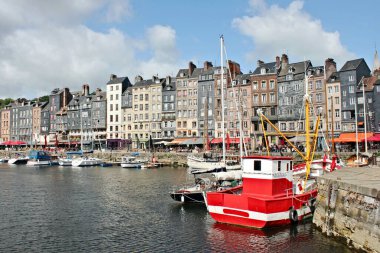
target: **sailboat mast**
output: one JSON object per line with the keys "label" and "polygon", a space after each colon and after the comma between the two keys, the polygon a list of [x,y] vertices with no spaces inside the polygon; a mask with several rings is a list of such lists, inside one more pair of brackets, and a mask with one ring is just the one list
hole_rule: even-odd
{"label": "sailboat mast", "polygon": [[204,135],[204,141],[205,145],[204,146],[207,151],[209,149],[208,144],[209,146],[208,141],[208,94],[209,96],[208,91],[205,99],[204,109],[205,113],[204,118],[204,126],[205,130]]}
{"label": "sailboat mast", "polygon": [[362,84],[363,96],[363,105],[364,115],[363,113],[364,119],[364,130],[365,136],[364,134],[365,140],[365,150],[366,154],[368,152],[367,141],[367,132],[366,115],[366,109],[365,94],[365,90],[364,79],[363,81],[364,77],[363,75],[363,78],[361,80]]}
{"label": "sailboat mast", "polygon": [[357,121],[358,123],[357,118],[357,101],[355,101],[355,123],[356,139],[356,157],[357,157],[356,161],[358,162],[359,156],[359,152],[358,137],[358,132]]}
{"label": "sailboat mast", "polygon": [[222,143],[223,157],[223,161],[225,164],[226,156],[225,137],[225,129],[224,125],[225,119],[224,121],[225,115],[224,96],[224,72],[223,61],[224,63],[223,56],[224,40],[223,35],[221,35],[220,39],[220,43],[221,65],[221,93],[222,99],[221,97],[222,111]]}
{"label": "sailboat mast", "polygon": [[331,95],[331,118],[332,124],[331,122],[332,128],[332,142],[331,151],[333,155],[335,151],[334,148],[334,120],[333,105],[333,98]]}

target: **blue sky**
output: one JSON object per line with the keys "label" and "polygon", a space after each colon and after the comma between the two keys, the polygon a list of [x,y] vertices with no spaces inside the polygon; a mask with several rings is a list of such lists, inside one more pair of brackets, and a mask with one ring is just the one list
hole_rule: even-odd
{"label": "blue sky", "polygon": [[207,60],[219,66],[220,62],[219,35],[224,34],[228,58],[239,63],[244,74],[255,69],[257,60],[274,61],[276,55],[288,53],[290,63],[310,59],[314,66],[323,64],[324,59],[331,57],[337,61],[339,70],[345,61],[357,58],[364,58],[372,70],[375,43],[380,44],[380,34],[377,28],[380,5],[380,1],[375,0],[361,1],[329,1],[325,0],[313,1],[233,0],[186,1],[170,0],[86,0],[76,1],[14,0],[16,1],[0,1],[0,98],[9,97],[15,98],[20,97],[32,98],[50,93],[54,88],[68,87],[72,90],[79,90],[83,83],[89,83],[91,91],[97,87],[104,88],[111,72],[120,76],[128,76],[133,82],[135,75],[141,75],[148,80],[154,73],[162,77],[176,74],[179,68],[186,68],[189,61],[193,61],[199,67]]}

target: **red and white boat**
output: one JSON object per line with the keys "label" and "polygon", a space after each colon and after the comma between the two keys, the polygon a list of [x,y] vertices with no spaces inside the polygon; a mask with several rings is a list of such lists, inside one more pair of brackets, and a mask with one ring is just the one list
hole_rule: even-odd
{"label": "red and white boat", "polygon": [[242,168],[243,172],[243,183],[241,186],[221,192],[208,192],[206,204],[211,217],[218,222],[245,226],[257,228],[263,228],[284,225],[296,222],[312,215],[314,210],[315,200],[317,193],[316,185],[314,180],[308,180],[305,189],[302,189],[303,185],[300,181],[294,184],[292,166],[292,157],[274,156],[249,156],[243,158]]}
{"label": "red and white boat", "polygon": [[[327,172],[327,173],[332,172],[332,171],[341,169],[344,165],[341,159],[338,158],[336,154],[334,154],[331,159],[327,157],[327,155],[324,156],[323,159],[317,159],[312,161],[310,165],[310,176],[313,177],[318,177],[322,175]],[[301,163],[293,166],[293,175],[297,175],[306,174],[306,163]]]}

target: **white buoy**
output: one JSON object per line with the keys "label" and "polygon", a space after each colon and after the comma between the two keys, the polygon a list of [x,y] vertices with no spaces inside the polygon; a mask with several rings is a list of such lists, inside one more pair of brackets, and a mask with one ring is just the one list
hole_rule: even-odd
{"label": "white buoy", "polygon": [[185,200],[184,195],[181,195],[181,202],[184,202]]}

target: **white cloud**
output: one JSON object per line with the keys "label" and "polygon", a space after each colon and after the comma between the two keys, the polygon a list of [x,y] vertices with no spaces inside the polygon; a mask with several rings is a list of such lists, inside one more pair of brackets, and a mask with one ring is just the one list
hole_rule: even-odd
{"label": "white cloud", "polygon": [[[131,37],[117,29],[110,29],[105,32],[98,32],[82,24],[84,21],[82,15],[101,15],[110,21],[117,21],[125,17],[119,13],[115,13],[113,6],[120,4],[120,0],[73,1],[71,6],[62,5],[63,10],[47,1],[34,1],[36,8],[30,5],[32,16],[26,16],[26,1],[19,1],[15,0],[5,4],[0,2],[0,10],[6,13],[2,7],[13,10],[13,14],[18,18],[12,19],[12,15],[0,16],[0,25],[2,20],[8,25],[6,30],[0,27],[0,77],[0,98],[9,97],[15,98],[20,97],[32,98],[50,93],[55,88],[68,87],[72,90],[79,90],[83,83],[89,83],[92,90],[98,87],[104,88],[110,74],[113,73],[119,76],[127,76],[133,81],[136,74],[144,73],[144,78],[148,78],[157,73],[161,76],[172,73],[173,69],[178,69],[178,52],[176,46],[176,33],[171,27],[158,25],[147,29],[145,37],[137,39]],[[54,14],[43,15],[42,10],[51,7]],[[143,60],[137,55],[143,52],[149,56]],[[47,20],[56,14],[58,16],[53,23]],[[98,12],[99,6],[109,6],[100,13]],[[109,19],[109,13],[114,13],[115,20]],[[59,5],[67,1],[57,1]],[[125,4],[124,8],[132,9]]]}
{"label": "white cloud", "polygon": [[301,61],[305,59],[310,59],[314,65],[319,65],[323,64],[326,58],[334,58],[338,64],[338,69],[347,59],[351,59],[356,56],[347,50],[341,42],[339,33],[325,31],[320,20],[311,17],[303,8],[303,1],[294,1],[284,8],[277,5],[267,6],[264,0],[251,0],[250,5],[252,9],[252,15],[234,19],[232,23],[241,33],[249,37],[253,40],[255,47],[254,52],[248,52],[247,56],[249,60],[254,61],[258,59],[262,59],[268,61],[274,61],[276,55],[287,53],[291,62]]}

